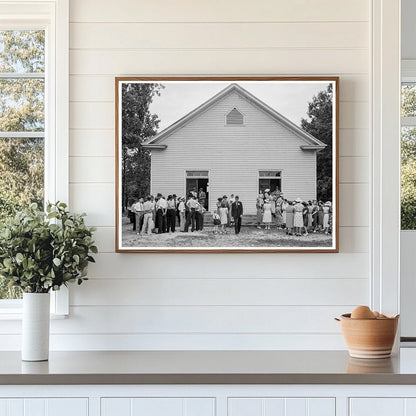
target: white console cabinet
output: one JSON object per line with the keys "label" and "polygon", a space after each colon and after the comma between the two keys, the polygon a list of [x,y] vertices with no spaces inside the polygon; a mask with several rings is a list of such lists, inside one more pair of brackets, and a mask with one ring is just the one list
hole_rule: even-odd
{"label": "white console cabinet", "polygon": [[2,398],[0,401],[0,416],[88,416],[88,398]]}
{"label": "white console cabinet", "polygon": [[211,416],[215,415],[215,398],[162,398],[101,398],[101,416],[145,416],[150,415],[159,416]]}
{"label": "white console cabinet", "polygon": [[228,416],[335,416],[335,399],[331,398],[228,398]]}
{"label": "white console cabinet", "polygon": [[350,416],[412,416],[416,415],[416,398],[350,398]]}
{"label": "white console cabinet", "polygon": [[88,385],[0,386],[0,416],[416,416],[416,387],[409,385],[227,385]]}

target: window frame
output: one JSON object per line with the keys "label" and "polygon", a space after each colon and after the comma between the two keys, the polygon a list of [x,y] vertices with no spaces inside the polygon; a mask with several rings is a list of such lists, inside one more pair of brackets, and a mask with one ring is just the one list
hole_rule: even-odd
{"label": "window frame", "polygon": [[[402,60],[402,66],[401,87],[407,83],[416,84],[416,60]],[[416,116],[400,116],[400,132],[402,132],[402,128],[405,127],[416,128]],[[400,223],[400,232],[414,232],[415,234],[416,230],[407,230],[401,228],[401,221]],[[401,135],[400,138],[401,141]]]}
{"label": "window frame", "polygon": [[[283,194],[283,170],[281,169],[262,169],[258,171],[258,175],[257,186],[260,193],[261,186],[260,188],[260,182],[263,178],[263,180],[267,180],[276,179],[280,181],[280,187],[279,192]],[[277,176],[268,176],[261,173],[264,172],[275,172],[280,174]],[[270,181],[269,183],[269,188],[270,186]]]}
{"label": "window frame", "polygon": [[[2,18],[0,25],[0,30],[45,30],[45,124],[44,135],[45,157],[45,201],[60,201],[67,202],[69,198],[69,58],[69,0],[50,0],[46,2],[39,0],[0,0],[0,7]],[[56,317],[68,315],[69,311],[69,295],[66,287],[62,287],[60,291],[51,291],[51,314]],[[22,300],[0,300],[0,319],[21,319]]]}
{"label": "window frame", "polygon": [[[408,83],[416,85],[416,60],[405,60],[402,65],[402,69],[401,86]],[[416,116],[401,116],[401,127],[416,127]]]}

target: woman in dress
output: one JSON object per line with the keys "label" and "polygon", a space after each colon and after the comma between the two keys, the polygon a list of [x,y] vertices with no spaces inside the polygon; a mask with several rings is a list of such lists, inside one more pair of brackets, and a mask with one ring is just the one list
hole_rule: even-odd
{"label": "woman in dress", "polygon": [[313,215],[312,217],[313,211],[313,206],[312,201],[309,201],[308,204],[308,225],[307,223],[308,232],[312,232],[313,228]]}
{"label": "woman in dress", "polygon": [[266,230],[270,230],[270,226],[272,219],[272,206],[271,201],[267,198],[264,203],[263,208],[263,223],[265,224],[265,228]]}
{"label": "woman in dress", "polygon": [[283,226],[283,220],[282,209],[283,199],[281,196],[277,196],[279,197],[276,197],[276,203],[275,201],[276,207],[276,213],[275,211],[276,223],[277,227],[285,228]]}
{"label": "woman in dress", "polygon": [[319,201],[318,208],[318,231],[322,230],[323,228],[323,216],[324,218],[323,207],[324,205],[322,201]]}
{"label": "woman in dress", "polygon": [[234,225],[234,219],[231,214],[231,211],[232,205],[235,201],[235,199],[234,194],[231,194],[230,197],[227,202],[228,202],[227,206],[229,211],[228,212],[228,225],[230,226]]}
{"label": "woman in dress", "polygon": [[331,204],[329,201],[325,203],[323,207],[323,229],[326,235],[327,233],[328,235],[329,225],[329,215]]}
{"label": "woman in dress", "polygon": [[312,227],[314,234],[317,230],[318,224],[318,204],[316,200],[314,200],[312,204]]}
{"label": "woman in dress", "polygon": [[221,225],[221,231],[222,233],[226,233],[226,227],[228,223],[228,210],[227,206],[225,202],[223,202],[220,207],[219,209],[219,213]]}
{"label": "woman in dress", "polygon": [[294,227],[295,235],[297,236],[301,236],[301,232],[304,225],[303,215],[303,211],[304,207],[300,198],[295,199],[294,212]]}
{"label": "woman in dress", "polygon": [[[303,216],[304,235],[307,236],[308,234],[308,230],[309,214],[309,210],[308,206],[306,202],[303,202],[303,210],[302,212]],[[303,229],[301,229],[301,235],[303,230]]]}
{"label": "woman in dress", "polygon": [[288,204],[287,200],[285,199],[284,198],[281,205],[282,223],[282,228],[287,228],[287,224],[286,211]]}
{"label": "woman in dress", "polygon": [[293,235],[294,219],[294,208],[292,200],[287,202],[286,213],[286,234],[291,235]]}

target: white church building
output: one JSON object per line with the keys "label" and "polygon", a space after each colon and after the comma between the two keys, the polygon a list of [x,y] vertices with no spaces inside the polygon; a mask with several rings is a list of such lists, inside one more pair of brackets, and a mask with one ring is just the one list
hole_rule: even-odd
{"label": "white church building", "polygon": [[299,197],[305,201],[316,199],[316,153],[325,148],[325,144],[305,131],[237,84],[231,84],[207,101],[159,133],[142,146],[151,150],[151,193],[156,194],[184,196],[191,190],[198,191],[202,188],[208,195],[208,209],[212,211],[216,206],[216,200],[224,195],[238,195],[244,206],[244,213],[253,215],[256,211],[256,199],[259,192],[268,188],[272,191],[278,189],[289,201]]}

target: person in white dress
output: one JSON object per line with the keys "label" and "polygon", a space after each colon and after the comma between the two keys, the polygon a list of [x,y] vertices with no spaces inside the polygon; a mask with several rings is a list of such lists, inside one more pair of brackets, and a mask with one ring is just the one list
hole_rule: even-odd
{"label": "person in white dress", "polygon": [[295,200],[294,211],[294,223],[295,235],[297,236],[301,236],[301,231],[304,226],[303,213],[304,205],[303,207],[302,201],[299,197]]}
{"label": "person in white dress", "polygon": [[325,234],[328,234],[329,228],[329,217],[330,209],[331,205],[332,205],[330,201],[329,201],[325,203],[323,207],[323,226]]}
{"label": "person in white dress", "polygon": [[219,213],[221,225],[221,231],[222,233],[226,233],[226,227],[228,223],[228,213],[229,211],[227,206],[225,202],[222,202],[222,203],[219,209]]}
{"label": "person in white dress", "polygon": [[272,221],[272,206],[270,200],[267,198],[264,203],[263,208],[263,218],[262,220],[265,225],[265,229],[268,230],[270,230],[270,225]]}

